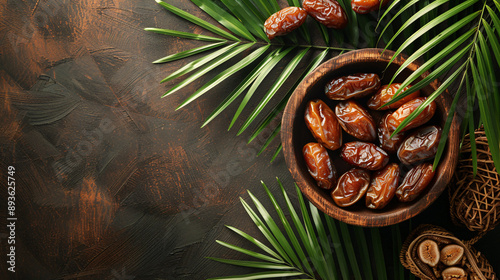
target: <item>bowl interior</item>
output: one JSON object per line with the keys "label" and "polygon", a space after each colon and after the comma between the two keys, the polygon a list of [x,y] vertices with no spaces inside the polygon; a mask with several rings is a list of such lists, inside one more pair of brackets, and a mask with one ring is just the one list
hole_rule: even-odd
{"label": "bowl interior", "polygon": [[[380,210],[374,210],[366,208],[363,200],[350,207],[344,208],[338,207],[330,196],[330,192],[319,188],[308,172],[302,153],[302,149],[305,144],[316,141],[308,129],[304,121],[304,113],[308,101],[318,98],[322,100],[333,109],[338,102],[327,98],[324,93],[325,84],[334,78],[355,73],[376,73],[382,78],[382,85],[389,83],[393,75],[404,61],[402,57],[397,58],[386,68],[394,52],[387,51],[382,54],[382,49],[366,49],[348,53],[330,60],[321,65],[314,71],[299,85],[288,103],[283,116],[282,129],[282,139],[285,157],[289,169],[298,185],[307,198],[322,211],[335,218],[351,224],[366,226],[385,226],[403,221],[419,213],[437,198],[451,178],[452,172],[456,163],[456,155],[453,155],[451,147],[458,148],[457,125],[455,119],[450,132],[446,148],[433,180],[423,193],[415,200],[409,203],[400,203],[396,197],[384,208]],[[443,128],[450,104],[449,98],[446,93],[435,99],[438,107],[434,117],[425,125],[436,124]],[[340,158],[340,149],[333,151],[329,151],[330,157],[337,170],[339,176],[353,167],[345,162]],[[394,82],[402,82],[417,68],[418,64],[411,64],[402,72]],[[420,90],[422,96],[429,96],[437,87],[437,80],[430,85]],[[369,110],[378,125],[380,118],[388,111],[375,111]],[[343,137],[343,143],[357,140],[344,132]],[[402,176],[411,168],[400,164]],[[360,104],[366,108],[368,97],[358,100]],[[391,162],[399,162],[396,155],[391,155]]]}

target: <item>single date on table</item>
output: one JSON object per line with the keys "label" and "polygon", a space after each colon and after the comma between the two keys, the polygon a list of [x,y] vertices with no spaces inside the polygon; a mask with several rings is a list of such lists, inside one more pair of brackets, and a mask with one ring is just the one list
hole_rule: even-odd
{"label": "single date on table", "polygon": [[16,250],[15,246],[16,238],[16,222],[17,218],[15,216],[15,193],[16,189],[15,174],[15,167],[9,165],[7,172],[7,194],[8,192],[7,201],[7,208],[8,212],[7,219],[7,226],[9,234],[8,239],[7,262],[9,266],[8,269],[11,272],[15,272],[16,260]]}

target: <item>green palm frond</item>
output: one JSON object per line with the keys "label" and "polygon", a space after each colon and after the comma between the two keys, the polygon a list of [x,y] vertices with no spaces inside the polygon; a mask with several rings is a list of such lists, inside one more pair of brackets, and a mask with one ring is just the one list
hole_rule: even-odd
{"label": "green palm frond", "polygon": [[[344,38],[350,38],[346,45],[357,47],[359,43],[359,34],[357,16],[350,8],[350,2],[346,0],[340,1],[349,15],[349,24],[345,31],[336,31],[332,34],[334,40],[330,40],[331,31],[315,21],[311,20],[287,36],[275,38],[272,42],[267,38],[263,30],[263,23],[269,16],[280,9],[277,0],[220,0],[190,0],[221,25],[221,28],[161,0],[155,0],[166,10],[210,32],[215,35],[207,35],[157,28],[145,28],[146,31],[164,35],[209,42],[208,44],[195,48],[178,52],[156,60],[152,63],[164,63],[186,58],[195,55],[203,55],[167,76],[161,83],[173,80],[194,71],[190,76],[185,77],[166,91],[163,97],[173,94],[211,71],[217,71],[217,75],[200,87],[176,108],[182,108],[224,82],[231,76],[248,67],[252,64],[256,65],[233,91],[229,93],[226,97],[203,122],[202,127],[206,126],[235,101],[242,98],[229,125],[230,130],[243,115],[250,101],[260,99],[256,108],[250,111],[236,132],[238,136],[258,122],[249,139],[249,143],[262,133],[282,112],[289,98],[302,79],[328,57],[351,49],[344,46]],[[270,128],[271,133],[260,149],[259,154],[269,147],[280,131],[280,124]],[[311,30],[315,30],[320,34],[323,41],[318,44],[312,44]],[[297,73],[301,62],[314,55],[311,63],[301,73]],[[219,70],[221,65],[236,57],[242,58],[224,70]],[[281,93],[290,82],[290,77],[299,75],[299,79]],[[300,0],[288,0],[289,6],[301,6]],[[279,98],[279,103],[270,109],[269,104],[274,98]],[[278,145],[271,161],[275,159],[281,150],[281,145]],[[271,87],[264,88],[263,83],[272,79]],[[281,63],[287,63],[283,70],[276,70]],[[330,41],[335,41],[332,45]]]}
{"label": "green palm frond", "polygon": [[[500,4],[498,0],[488,1],[471,0],[461,1],[435,0],[423,5],[418,1],[412,1],[403,6],[390,21],[388,25],[393,25],[396,17],[400,17],[401,10],[407,10],[414,6],[417,10],[392,36],[386,48],[394,47],[399,38],[404,37],[404,41],[398,44],[397,55],[404,51],[408,52],[410,47],[417,48],[399,69],[391,80],[394,81],[407,65],[420,58],[426,58],[426,62],[403,82],[403,85],[414,85],[409,91],[402,93],[398,91],[395,97],[388,104],[396,101],[413,92],[426,86],[436,78],[441,78],[443,82],[437,91],[433,93],[421,107],[408,117],[394,133],[396,133],[410,121],[416,117],[428,104],[452,85],[458,85],[458,90],[455,94],[448,117],[443,130],[443,136],[434,163],[435,168],[444,150],[452,118],[456,111],[456,107],[460,95],[465,93],[467,100],[467,112],[462,115],[464,121],[462,127],[463,132],[472,131],[480,125],[474,119],[475,115],[473,111],[476,99],[479,105],[479,115],[486,132],[495,166],[500,169],[500,124],[497,119],[500,112],[500,99],[498,87],[500,79],[496,74],[500,68],[500,22],[499,18]],[[382,19],[393,12],[401,6],[400,1],[394,1],[383,15]],[[409,36],[400,36],[405,29],[416,25],[417,20],[421,25]],[[426,78],[418,82],[419,74],[432,69],[431,74]],[[448,5],[446,10],[436,14],[441,5]],[[383,28],[381,39],[388,27]],[[477,155],[473,151],[473,159]]]}
{"label": "green palm frond", "polygon": [[[319,212],[317,208],[303,198],[300,191],[296,186],[299,207],[297,211],[279,179],[277,179],[284,201],[285,207],[280,206],[276,198],[262,181],[262,184],[278,217],[275,221],[272,215],[258,199],[250,191],[248,193],[255,209],[247,203],[244,199],[240,198],[241,202],[251,219],[264,236],[269,246],[242,231],[231,226],[226,227],[256,246],[258,251],[249,250],[218,240],[218,244],[252,257],[258,260],[234,260],[208,257],[212,260],[232,265],[256,268],[261,272],[243,275],[213,278],[211,279],[264,279],[276,277],[298,277],[305,279],[387,279],[386,260],[392,261],[398,279],[405,279],[405,272],[399,261],[399,251],[402,245],[400,227],[396,225],[391,227],[394,246],[392,252],[383,252],[380,230],[376,227],[369,230],[352,226],[337,221],[323,213]],[[368,248],[367,236],[371,239],[372,248]],[[385,258],[392,255],[391,259]]]}

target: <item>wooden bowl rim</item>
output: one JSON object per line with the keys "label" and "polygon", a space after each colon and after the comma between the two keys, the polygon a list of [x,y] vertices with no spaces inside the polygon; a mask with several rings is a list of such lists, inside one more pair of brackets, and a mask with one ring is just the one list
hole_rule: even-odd
{"label": "wooden bowl rim", "polygon": [[[374,211],[372,215],[361,215],[346,208],[341,208],[326,199],[310,186],[300,173],[295,155],[297,154],[293,143],[293,125],[297,117],[303,119],[303,115],[298,117],[295,113],[305,99],[310,88],[314,86],[325,75],[350,63],[375,62],[383,62],[388,63],[394,55],[394,51],[374,48],[352,51],[335,57],[323,63],[307,76],[297,87],[286,105],[282,118],[281,140],[286,164],[300,190],[318,209],[332,217],[349,224],[368,227],[388,226],[404,221],[420,213],[436,200],[441,194],[451,179],[457,163],[459,146],[459,129],[458,116],[454,115],[448,136],[447,147],[436,170],[434,185],[430,186],[428,194],[420,197],[405,208],[387,213],[380,211]],[[436,98],[436,102],[441,103],[445,118],[449,113],[449,109],[451,105],[451,98],[447,91]],[[398,55],[392,63],[400,66],[407,60],[407,55]],[[414,71],[421,65],[417,62],[412,62],[405,68]],[[439,80],[434,80],[430,85],[435,91],[439,86]],[[425,77],[430,73],[426,72],[421,77]]]}

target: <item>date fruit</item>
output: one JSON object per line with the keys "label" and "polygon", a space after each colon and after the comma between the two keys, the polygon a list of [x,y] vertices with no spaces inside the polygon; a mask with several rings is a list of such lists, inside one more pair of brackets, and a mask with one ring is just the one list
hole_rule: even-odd
{"label": "date fruit", "polygon": [[334,166],[332,165],[327,151],[321,144],[317,143],[307,143],[303,148],[303,154],[308,170],[312,177],[316,180],[318,187],[325,189],[332,189],[335,185],[337,177],[336,170]]}
{"label": "date fruit", "polygon": [[440,127],[436,126],[426,126],[428,127],[421,128],[412,134],[407,138],[405,140],[398,150],[398,157],[401,162],[406,165],[414,164],[434,157],[437,151],[442,131]]}
{"label": "date fruit", "polygon": [[391,200],[395,194],[399,179],[399,174],[400,172],[398,164],[392,162],[383,169],[376,172],[373,176],[371,180],[370,186],[367,192],[366,197],[366,207],[373,209],[381,209],[385,207]]}
{"label": "date fruit", "polygon": [[349,75],[334,79],[327,83],[325,89],[325,93],[328,98],[335,100],[346,100],[352,98],[360,98],[368,95],[378,90],[381,84],[379,76],[377,74],[367,73],[359,73],[357,74]]}
{"label": "date fruit", "polygon": [[346,101],[339,102],[335,108],[335,113],[338,119],[340,124],[344,130],[349,134],[361,140],[371,142],[375,140],[377,136],[376,131],[376,127],[375,123],[373,119],[366,109],[360,106],[357,102],[350,100]]}
{"label": "date fruit", "polygon": [[[372,11],[375,11],[379,10],[380,6],[380,0],[351,0],[351,6],[354,11],[359,14],[366,14]],[[386,5],[390,1],[388,0],[384,0],[383,4],[382,2],[382,7]]]}
{"label": "date fruit", "polygon": [[338,121],[333,111],[321,100],[317,99],[309,102],[306,108],[305,114],[304,116],[306,124],[316,140],[328,149],[335,150],[341,147],[342,143],[342,130]]}
{"label": "date fruit", "polygon": [[375,144],[357,141],[347,143],[342,147],[341,154],[341,158],[348,163],[357,167],[366,169],[371,170],[377,170],[381,169],[386,166],[389,160],[388,154],[383,150],[375,145]]}
{"label": "date fruit", "polygon": [[[401,83],[394,83],[390,85],[385,85],[380,88],[377,93],[370,98],[367,103],[368,108],[375,110],[397,109],[404,104],[420,96],[420,91],[418,90],[404,97],[398,101],[390,105],[382,107],[382,106],[390,101],[401,87]],[[407,86],[402,90],[400,94],[409,89],[412,86]]]}
{"label": "date fruit", "polygon": [[265,21],[264,26],[264,30],[268,38],[272,39],[276,36],[284,35],[288,33],[301,26],[305,21],[307,16],[307,12],[303,8],[297,7],[287,7],[273,14]]}
{"label": "date fruit", "polygon": [[[418,97],[404,104],[388,117],[387,122],[388,126],[391,131],[395,131],[398,126],[413,112],[426,100],[426,97]],[[421,113],[404,127],[401,131],[405,131],[413,128],[418,127],[430,120],[433,116],[436,110],[436,102],[431,102]]]}
{"label": "date fruit", "polygon": [[310,15],[319,22],[329,28],[339,29],[343,29],[347,26],[348,20],[347,16],[344,10],[338,1],[332,0],[303,0],[302,6],[306,11]]}
{"label": "date fruit", "polygon": [[399,147],[404,140],[405,132],[400,132],[395,135],[391,138],[391,132],[387,124],[387,119],[391,114],[390,112],[385,115],[381,119],[377,129],[380,145],[383,150],[389,153],[396,153]]}
{"label": "date fruit", "polygon": [[339,179],[337,185],[335,189],[331,195],[335,203],[340,207],[346,207],[352,205],[361,199],[365,194],[368,189],[370,182],[370,174],[366,171],[361,169],[353,168],[342,175]]}
{"label": "date fruit", "polygon": [[405,202],[409,202],[417,198],[420,193],[427,187],[432,180],[434,176],[433,165],[430,163],[423,163],[413,168],[408,172],[400,185],[396,191],[396,195],[400,201]]}

